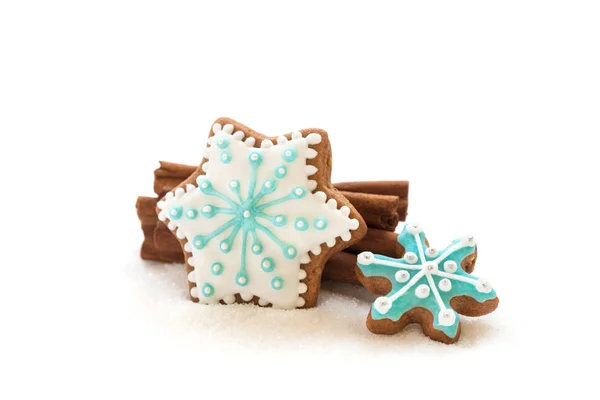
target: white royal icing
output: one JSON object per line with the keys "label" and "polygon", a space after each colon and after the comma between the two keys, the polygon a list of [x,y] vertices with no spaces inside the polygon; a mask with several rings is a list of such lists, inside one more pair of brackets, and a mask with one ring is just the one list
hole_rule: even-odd
{"label": "white royal icing", "polygon": [[305,306],[305,300],[300,296],[309,289],[302,281],[307,276],[301,264],[310,262],[309,252],[319,254],[323,243],[333,247],[336,239],[351,240],[351,230],[358,229],[359,221],[348,217],[350,210],[346,206],[339,210],[335,199],[328,199],[324,192],[312,193],[318,183],[308,178],[318,172],[316,167],[307,165],[306,160],[317,156],[317,152],[308,146],[320,143],[322,137],[314,132],[305,137],[299,132],[294,133],[290,140],[282,136],[274,142],[264,140],[259,149],[254,146],[256,142],[251,136],[245,139],[242,131],[233,132],[233,126],[214,124],[213,129],[214,134],[204,155],[209,160],[202,165],[206,175],[199,176],[194,184],[167,194],[159,204],[159,219],[166,221],[178,237],[186,239],[185,251],[191,254],[187,262],[193,269],[187,278],[197,286],[189,293],[201,303],[234,302],[237,293],[246,301],[258,296],[258,304],[264,306],[270,304],[278,308],[292,308]]}

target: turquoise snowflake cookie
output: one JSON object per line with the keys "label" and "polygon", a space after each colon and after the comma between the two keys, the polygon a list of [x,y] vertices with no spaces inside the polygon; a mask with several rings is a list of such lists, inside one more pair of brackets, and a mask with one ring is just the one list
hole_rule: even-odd
{"label": "turquoise snowflake cookie", "polygon": [[[347,206],[338,207],[337,201],[322,191],[316,191],[318,179],[328,179],[328,174],[320,174],[315,166],[329,157],[327,153],[320,154],[316,149],[326,135],[323,131],[300,133],[277,137],[276,143],[240,125],[215,123],[204,155],[206,159],[194,182],[169,193],[158,204],[160,220],[165,222],[183,243],[187,261],[192,298],[202,303],[253,301],[262,306],[270,305],[280,308],[305,307],[309,288],[303,281],[318,268],[308,268],[312,261],[310,254],[317,255],[321,253],[323,244],[330,248],[336,246],[338,238],[350,245],[360,222],[349,214],[354,212]],[[311,305],[316,301],[316,294],[312,292]],[[260,147],[256,147],[257,138],[261,139]],[[329,145],[321,146],[328,152]],[[307,159],[316,161],[308,165]]]}
{"label": "turquoise snowflake cookie", "polygon": [[407,224],[398,237],[398,241],[405,250],[404,258],[396,259],[367,252],[361,253],[357,259],[360,280],[371,291],[385,295],[377,298],[372,306],[367,323],[368,328],[375,333],[391,334],[398,332],[411,323],[420,323],[426,335],[446,343],[453,343],[459,338],[460,324],[458,314],[473,316],[483,315],[493,311],[498,306],[498,299],[489,282],[466,273],[461,266],[463,260],[474,253],[476,244],[473,237],[464,237],[453,242],[446,248],[441,250],[426,246],[426,238],[420,226],[415,224]]}

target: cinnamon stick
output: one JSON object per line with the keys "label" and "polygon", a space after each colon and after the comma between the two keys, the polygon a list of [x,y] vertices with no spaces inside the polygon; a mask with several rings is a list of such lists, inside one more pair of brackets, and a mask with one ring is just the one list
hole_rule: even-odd
{"label": "cinnamon stick", "polygon": [[335,184],[334,185],[338,190],[348,192],[363,193],[371,195],[381,195],[394,196],[399,197],[400,201],[396,210],[399,217],[399,221],[405,221],[406,219],[408,207],[408,199],[409,181],[363,181],[361,182],[343,182]]}
{"label": "cinnamon stick", "polygon": [[371,227],[392,231],[396,228],[400,220],[400,216],[398,213],[401,201],[399,197],[395,196],[375,194],[369,194],[356,192],[340,191],[352,204],[362,216],[368,226]]}
{"label": "cinnamon stick", "polygon": [[322,279],[345,283],[360,284],[355,273],[355,268],[357,256],[353,254],[342,251],[335,254],[329,259],[325,265],[322,276]]}
{"label": "cinnamon stick", "polygon": [[144,238],[140,253],[141,258],[147,260],[152,260],[166,262],[184,262],[183,254],[178,243],[176,247],[171,246],[167,249],[160,249],[156,247],[154,236],[157,225],[161,225],[158,220],[155,211],[156,204],[158,199],[149,197],[140,196],[137,200],[136,205],[138,217],[140,220]]}
{"label": "cinnamon stick", "polygon": [[349,253],[358,254],[364,251],[368,251],[374,253],[396,258],[397,257],[402,257],[404,253],[404,249],[400,245],[397,240],[398,234],[383,230],[369,228],[364,238],[347,249],[345,250]]}
{"label": "cinnamon stick", "polygon": [[[334,184],[334,187],[341,191],[344,196],[349,200],[361,215],[369,227],[391,231],[395,229],[399,221],[403,221],[406,219],[408,204],[408,181],[375,181],[373,182],[346,182]],[[195,171],[196,167],[169,162],[161,161],[159,168],[154,171],[155,178],[154,185],[154,192],[160,196],[171,190],[188,177]]]}
{"label": "cinnamon stick", "polygon": [[362,193],[367,193],[397,196],[401,198],[408,198],[409,181],[360,181],[358,182],[344,182],[335,184],[335,187],[339,190]]}
{"label": "cinnamon stick", "polygon": [[170,191],[194,173],[197,167],[169,162],[163,161],[159,161],[160,167],[154,171],[155,180],[154,181],[154,192],[161,197],[166,192]]}

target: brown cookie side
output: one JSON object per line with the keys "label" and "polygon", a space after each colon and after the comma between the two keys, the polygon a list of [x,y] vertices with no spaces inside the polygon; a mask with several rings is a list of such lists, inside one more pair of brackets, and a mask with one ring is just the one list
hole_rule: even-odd
{"label": "brown cookie side", "polygon": [[471,317],[483,316],[492,312],[499,306],[499,297],[481,302],[479,302],[473,298],[468,296],[455,296],[450,301],[450,306],[459,314]]}
{"label": "brown cookie side", "polygon": [[371,309],[367,318],[366,326],[372,333],[390,335],[398,333],[404,329],[408,324],[416,323],[420,325],[424,334],[434,340],[449,344],[455,343],[460,338],[461,326],[459,321],[456,337],[451,338],[444,333],[434,328],[433,324],[434,318],[430,311],[424,308],[418,307],[410,310],[403,314],[401,318],[397,321],[393,321],[389,319],[376,320],[372,318]]}

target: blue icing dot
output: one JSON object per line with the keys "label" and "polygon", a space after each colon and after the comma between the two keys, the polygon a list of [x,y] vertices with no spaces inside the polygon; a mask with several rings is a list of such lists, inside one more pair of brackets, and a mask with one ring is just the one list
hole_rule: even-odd
{"label": "blue icing dot", "polygon": [[267,257],[262,260],[260,265],[262,270],[265,272],[269,272],[273,271],[275,267],[275,263],[273,259],[271,257]]}
{"label": "blue icing dot", "polygon": [[296,257],[297,253],[297,251],[295,247],[290,245],[287,245],[283,250],[284,256],[289,259],[292,259]]}
{"label": "blue icing dot", "polygon": [[318,230],[323,230],[327,228],[328,223],[326,219],[324,218],[316,218],[313,223],[313,226]]}
{"label": "blue icing dot", "polygon": [[207,179],[203,179],[199,184],[198,188],[199,186],[200,191],[206,194],[206,193],[211,191],[212,187],[212,186],[211,182]]}
{"label": "blue icing dot", "polygon": [[305,188],[301,186],[296,186],[298,187],[293,188],[290,194],[290,197],[294,199],[299,199],[305,196],[306,194],[306,190]]}
{"label": "blue icing dot", "polygon": [[278,227],[284,226],[285,225],[287,221],[287,217],[285,215],[279,214],[273,218],[273,224]]}
{"label": "blue icing dot", "polygon": [[285,161],[290,162],[294,161],[296,159],[297,153],[296,149],[290,147],[283,150],[282,156]]}
{"label": "blue icing dot", "polygon": [[171,207],[169,214],[171,220],[177,220],[181,218],[183,211],[183,210],[182,206],[178,205]]}
{"label": "blue icing dot", "polygon": [[299,231],[305,231],[308,229],[309,225],[309,224],[306,218],[300,217],[295,220],[294,225],[295,229]]}
{"label": "blue icing dot", "polygon": [[280,290],[283,288],[284,284],[284,280],[280,277],[274,277],[271,281],[271,287],[275,290]]}
{"label": "blue icing dot", "polygon": [[205,283],[202,287],[201,291],[203,296],[208,297],[212,296],[214,293],[214,288],[211,284],[207,283]]}
{"label": "blue icing dot", "polygon": [[248,156],[249,161],[252,165],[256,165],[257,166],[261,164],[262,160],[262,154],[258,151],[252,151]]}
{"label": "blue icing dot", "polygon": [[212,218],[216,213],[215,207],[209,204],[207,204],[201,208],[201,213],[204,217],[208,218]]}
{"label": "blue icing dot", "polygon": [[216,262],[211,265],[211,272],[215,275],[221,275],[223,272],[224,268],[223,264],[219,262]]}
{"label": "blue icing dot", "polygon": [[219,148],[223,149],[227,148],[229,144],[229,140],[226,137],[220,136],[221,137],[217,138],[216,143]]}
{"label": "blue icing dot", "polygon": [[194,237],[192,241],[193,246],[197,249],[202,249],[206,246],[207,242],[204,236],[200,235],[198,235]]}
{"label": "blue icing dot", "polygon": [[257,255],[261,254],[263,251],[263,247],[261,243],[260,242],[256,242],[252,244],[251,250],[252,252]]}
{"label": "blue icing dot", "polygon": [[196,218],[198,216],[198,212],[196,209],[192,208],[188,208],[185,213],[185,215],[188,219],[192,220]]}
{"label": "blue icing dot", "polygon": [[221,241],[219,245],[219,249],[224,253],[229,253],[231,250],[231,244],[229,240],[228,239],[224,239],[226,240]]}
{"label": "blue icing dot", "polygon": [[276,188],[277,183],[276,182],[274,179],[267,179],[263,185],[262,188],[262,192],[266,194],[269,194],[274,192]]}
{"label": "blue icing dot", "polygon": [[236,275],[235,280],[236,284],[240,286],[244,286],[248,285],[249,281],[248,276],[245,272],[240,272]]}
{"label": "blue icing dot", "polygon": [[220,155],[220,159],[222,163],[227,164],[231,161],[232,157],[230,152],[228,151],[222,151]]}
{"label": "blue icing dot", "polygon": [[229,181],[229,186],[230,190],[237,194],[241,193],[240,192],[240,184],[239,180],[235,179],[233,179]]}
{"label": "blue icing dot", "polygon": [[275,176],[280,179],[285,177],[287,174],[287,169],[285,165],[279,165],[275,167]]}

